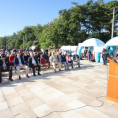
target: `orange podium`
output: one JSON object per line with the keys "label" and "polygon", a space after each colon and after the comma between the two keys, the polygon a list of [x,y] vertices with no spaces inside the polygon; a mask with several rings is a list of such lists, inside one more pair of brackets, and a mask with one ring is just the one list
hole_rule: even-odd
{"label": "orange podium", "polygon": [[118,63],[114,62],[112,59],[118,60],[117,58],[115,58],[111,57],[113,58],[108,58],[109,62],[109,69],[108,82],[107,95],[107,99],[109,99],[110,100],[118,103]]}

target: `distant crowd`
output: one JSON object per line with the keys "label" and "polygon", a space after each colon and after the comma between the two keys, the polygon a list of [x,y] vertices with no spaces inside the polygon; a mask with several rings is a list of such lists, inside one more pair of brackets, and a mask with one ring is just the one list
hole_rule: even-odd
{"label": "distant crowd", "polygon": [[[8,71],[9,73],[9,80],[12,81],[13,81],[12,76],[12,69],[14,68],[18,75],[18,79],[21,80],[21,75],[20,70],[24,69],[25,71],[26,69],[26,77],[29,78],[30,78],[28,74],[29,74],[29,70],[31,67],[33,75],[33,76],[40,75],[41,67],[51,68],[49,67],[52,66],[55,73],[56,71],[56,67],[58,67],[60,72],[61,70],[62,72],[62,65],[64,65],[65,70],[69,70],[69,66],[70,64],[73,69],[73,62],[76,62],[77,66],[80,67],[80,64],[79,57],[75,51],[73,55],[71,49],[67,51],[63,52],[60,52],[59,49],[56,53],[52,52],[48,53],[48,50],[46,50],[43,52],[35,50],[25,49],[26,50],[20,49],[18,50],[14,49],[12,50],[4,50],[1,52],[0,53],[0,84],[2,81],[2,72],[4,72]],[[90,61],[88,62],[94,62],[95,60],[95,52],[93,55],[92,52],[89,48],[88,50],[84,50],[84,55],[82,56],[86,58]],[[103,65],[107,65],[107,63],[108,51],[105,49],[101,52],[103,60]],[[36,73],[37,70],[37,75]]]}
{"label": "distant crowd", "polygon": [[18,79],[21,80],[21,75],[20,70],[22,69],[26,70],[26,77],[29,78],[30,78],[28,74],[29,74],[29,68],[31,68],[33,73],[33,76],[36,76],[36,72],[34,71],[37,71],[37,75],[42,75],[40,74],[41,68],[41,66],[50,68],[50,66],[52,66],[54,70],[55,73],[57,64],[59,68],[59,71],[61,71],[61,65],[64,65],[65,70],[69,70],[69,64],[73,67],[73,61],[75,61],[79,68],[79,57],[76,52],[72,56],[72,52],[70,49],[69,51],[64,53],[59,51],[55,53],[51,51],[49,55],[47,51],[44,51],[44,53],[40,52],[42,51],[30,50],[28,49],[24,50],[20,49],[20,50],[13,49],[11,53],[11,51],[5,51],[1,52],[0,57],[0,84],[2,81],[2,72],[4,72],[8,71],[9,73],[9,80],[12,81],[13,81],[12,76],[12,69],[14,68],[18,75]]}

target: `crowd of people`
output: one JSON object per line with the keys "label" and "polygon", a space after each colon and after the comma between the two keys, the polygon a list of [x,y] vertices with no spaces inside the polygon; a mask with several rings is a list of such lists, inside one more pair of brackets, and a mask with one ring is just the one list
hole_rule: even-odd
{"label": "crowd of people", "polygon": [[57,54],[53,52],[52,51],[49,55],[46,50],[45,52],[44,50],[44,53],[35,51],[36,52],[30,52],[30,54],[28,50],[27,49],[24,53],[21,49],[20,52],[17,52],[14,48],[13,52],[6,52],[8,53],[2,52],[4,53],[0,54],[0,84],[2,81],[2,72],[8,71],[9,73],[9,80],[12,81],[13,81],[12,76],[12,71],[13,67],[16,71],[18,75],[18,79],[21,80],[21,76],[20,69],[24,69],[26,72],[26,77],[29,78],[30,78],[28,74],[29,74],[29,68],[31,68],[33,73],[33,76],[36,76],[36,72],[35,72],[37,69],[37,75],[41,75],[40,73],[41,69],[41,65],[40,60],[42,58],[44,58],[46,62],[49,66],[49,69],[52,64],[54,71],[55,73],[56,71],[56,67],[58,64],[59,70],[60,72],[61,70],[61,65],[63,64],[65,68],[65,70],[69,70],[69,62],[71,65],[73,69],[73,61],[77,62],[78,66],[79,64],[79,57],[76,53],[72,56],[69,52],[61,53],[63,52],[57,52]]}
{"label": "crowd of people", "polygon": [[[29,74],[29,68],[31,68],[33,73],[33,76],[36,76],[36,72],[35,72],[37,69],[37,75],[41,75],[40,73],[41,69],[41,65],[40,61],[42,58],[45,59],[46,63],[48,64],[48,68],[50,68],[50,66],[52,66],[54,70],[55,73],[57,64],[60,72],[61,70],[61,66],[64,65],[65,70],[69,70],[69,65],[70,63],[73,69],[73,62],[77,62],[78,67],[80,66],[79,59],[79,57],[76,52],[72,56],[72,51],[59,52],[59,51],[55,53],[51,51],[49,55],[47,51],[44,51],[44,53],[37,51],[32,52],[34,51],[25,50],[25,52],[21,48],[19,51],[15,49],[14,48],[12,52],[4,52],[0,53],[0,84],[2,81],[2,72],[8,71],[9,73],[9,80],[12,81],[13,81],[12,76],[12,72],[13,68],[14,68],[18,75],[18,79],[21,80],[21,75],[20,70],[23,69],[26,71],[26,77],[29,78],[30,78],[28,74]],[[95,54],[92,54],[92,52],[89,48],[88,50],[84,56],[87,56],[90,63],[91,62],[95,60]],[[107,65],[107,63],[108,51],[105,49],[101,52],[103,60],[103,65]]]}

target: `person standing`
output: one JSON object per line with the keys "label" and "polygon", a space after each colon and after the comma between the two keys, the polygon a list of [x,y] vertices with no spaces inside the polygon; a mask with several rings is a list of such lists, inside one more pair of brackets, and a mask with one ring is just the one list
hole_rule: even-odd
{"label": "person standing", "polygon": [[85,48],[84,53],[84,58],[86,58],[87,50]]}
{"label": "person standing", "polygon": [[38,63],[38,59],[32,54],[34,53],[30,53],[30,57],[28,59],[28,63],[29,67],[31,67],[33,71],[33,76],[36,76],[35,71],[35,67],[38,67],[38,75],[42,75],[40,73],[40,65]]}
{"label": "person standing", "polygon": [[14,58],[14,65],[16,68],[19,78],[19,80],[21,80],[21,76],[20,71],[21,68],[26,69],[26,77],[29,78],[31,77],[28,76],[29,72],[29,67],[25,65],[23,58],[21,56],[20,52],[17,52],[17,57]]}
{"label": "person standing", "polygon": [[92,53],[90,49],[88,51],[88,56],[89,62],[92,62],[91,57],[92,59]]}
{"label": "person standing", "polygon": [[107,65],[107,61],[108,51],[104,48],[103,47],[102,55],[103,61],[103,65]]}
{"label": "person standing", "polygon": [[72,52],[70,48],[69,53],[71,56],[72,54]]}
{"label": "person standing", "polygon": [[13,81],[12,76],[12,68],[9,67],[10,65],[9,61],[6,59],[6,55],[5,54],[1,54],[0,67],[0,84],[2,81],[1,73],[5,71],[9,71],[9,80],[12,81]]}

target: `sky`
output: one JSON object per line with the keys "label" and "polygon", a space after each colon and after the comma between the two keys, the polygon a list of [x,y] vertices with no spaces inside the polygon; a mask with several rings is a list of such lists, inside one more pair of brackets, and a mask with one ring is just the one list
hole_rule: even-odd
{"label": "sky", "polygon": [[[64,9],[68,9],[74,6],[70,3],[72,2],[76,2],[82,5],[83,4],[84,4],[89,0],[0,0],[0,37],[7,36],[9,36],[13,34],[14,32],[17,33],[17,31],[24,30],[22,29],[26,26],[37,26],[35,25],[40,24],[42,25],[47,24],[47,23],[52,21],[54,18],[58,18],[59,14],[58,15],[59,10]],[[112,0],[104,0],[105,4],[106,3]]]}

